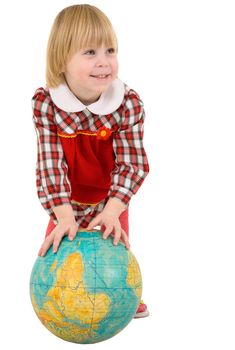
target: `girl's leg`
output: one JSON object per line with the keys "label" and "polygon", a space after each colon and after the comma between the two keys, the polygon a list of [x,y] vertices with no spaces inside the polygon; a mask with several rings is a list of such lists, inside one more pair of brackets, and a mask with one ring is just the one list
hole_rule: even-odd
{"label": "girl's leg", "polygon": [[51,217],[50,219],[46,230],[45,238],[48,236],[55,227],[56,226],[53,221]]}
{"label": "girl's leg", "polygon": [[129,212],[128,208],[124,211],[123,211],[119,218],[122,229],[126,232],[126,233],[129,238]]}

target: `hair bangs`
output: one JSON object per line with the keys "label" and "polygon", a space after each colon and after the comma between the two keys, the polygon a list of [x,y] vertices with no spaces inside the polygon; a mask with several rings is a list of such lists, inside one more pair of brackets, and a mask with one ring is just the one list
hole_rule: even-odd
{"label": "hair bangs", "polygon": [[74,27],[74,34],[72,40],[71,50],[70,54],[74,54],[78,50],[86,48],[95,48],[99,47],[103,45],[107,47],[113,47],[117,52],[118,47],[116,35],[112,26],[110,22],[105,18],[92,12],[86,14],[88,15],[80,18]]}

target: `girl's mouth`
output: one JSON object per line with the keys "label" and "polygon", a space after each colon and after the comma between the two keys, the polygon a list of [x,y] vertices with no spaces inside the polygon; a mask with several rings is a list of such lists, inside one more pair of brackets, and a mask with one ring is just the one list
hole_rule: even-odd
{"label": "girl's mouth", "polygon": [[102,79],[100,80],[105,79],[106,79],[111,75],[109,74],[101,74],[97,75],[91,75],[91,77],[98,79]]}

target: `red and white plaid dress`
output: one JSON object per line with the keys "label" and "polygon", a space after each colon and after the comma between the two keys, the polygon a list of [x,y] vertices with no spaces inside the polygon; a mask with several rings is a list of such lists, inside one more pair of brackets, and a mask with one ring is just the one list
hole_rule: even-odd
{"label": "red and white plaid dress", "polygon": [[56,88],[38,88],[32,98],[33,120],[37,136],[37,148],[36,181],[38,197],[42,205],[56,224],[57,222],[53,207],[67,203],[71,203],[78,226],[85,228],[96,215],[101,212],[110,197],[116,197],[128,206],[131,198],[139,189],[149,171],[149,165],[143,145],[143,127],[145,116],[143,104],[137,93],[118,79],[115,79],[109,88],[101,96],[98,101],[88,106],[81,103],[65,83]]}

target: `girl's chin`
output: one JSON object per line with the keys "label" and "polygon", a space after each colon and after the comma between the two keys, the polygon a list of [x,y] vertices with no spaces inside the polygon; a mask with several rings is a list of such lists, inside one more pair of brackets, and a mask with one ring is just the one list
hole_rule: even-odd
{"label": "girl's chin", "polygon": [[97,93],[102,93],[108,89],[111,83],[111,82],[107,84],[101,84],[93,86],[93,90]]}

